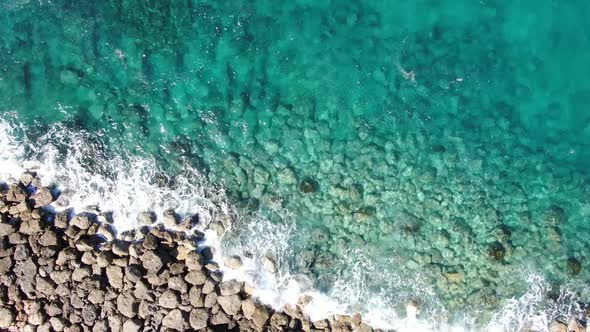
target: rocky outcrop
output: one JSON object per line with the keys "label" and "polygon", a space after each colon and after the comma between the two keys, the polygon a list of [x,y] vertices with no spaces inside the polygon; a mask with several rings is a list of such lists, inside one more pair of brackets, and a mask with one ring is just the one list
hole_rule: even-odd
{"label": "rocky outcrop", "polygon": [[[56,213],[44,208],[58,196],[48,188],[41,187],[38,178],[32,173],[28,173],[18,182],[0,190],[0,329],[10,331],[180,331],[188,330],[219,331],[372,331],[359,317],[340,316],[314,323],[296,307],[285,308],[285,312],[278,312],[259,303],[246,292],[244,282],[224,280],[215,263],[197,249],[197,243],[204,235],[182,226],[183,231],[173,231],[154,224],[156,216],[148,211],[139,215],[140,229],[115,237],[114,229],[105,216],[88,213],[73,215],[68,211]],[[179,218],[169,210],[166,223],[176,224]],[[239,268],[242,260],[238,257],[231,257],[229,266]],[[274,260],[268,258],[267,269],[276,269]]]}

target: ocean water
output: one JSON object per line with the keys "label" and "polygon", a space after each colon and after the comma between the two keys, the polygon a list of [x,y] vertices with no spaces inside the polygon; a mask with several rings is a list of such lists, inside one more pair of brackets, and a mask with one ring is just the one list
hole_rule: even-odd
{"label": "ocean water", "polygon": [[[361,312],[373,325],[407,331],[467,329],[497,331],[546,330],[550,320],[584,315],[580,302],[589,302],[590,192],[590,79],[586,73],[590,65],[590,3],[586,1],[264,1],[150,1],[110,0],[91,2],[1,0],[0,11],[0,173],[4,179],[29,168],[38,168],[48,185],[55,184],[62,194],[56,208],[96,206],[112,211],[119,231],[134,227],[137,211],[175,209],[184,214],[199,214],[206,220],[223,219],[227,232],[219,239],[210,234],[220,260],[231,253],[251,256],[244,269],[227,275],[255,282],[259,298],[278,307],[308,293],[313,298],[308,310],[317,317],[339,312]],[[422,305],[418,320],[405,318],[405,305],[414,298]],[[265,256],[277,262],[278,271],[272,275],[261,268]]]}

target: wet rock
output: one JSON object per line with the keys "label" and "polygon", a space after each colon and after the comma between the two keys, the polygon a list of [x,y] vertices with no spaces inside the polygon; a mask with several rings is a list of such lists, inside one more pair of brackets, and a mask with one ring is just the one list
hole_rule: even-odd
{"label": "wet rock", "polygon": [[179,294],[175,291],[170,289],[166,289],[159,298],[158,302],[160,306],[161,306],[168,309],[172,309],[177,308],[180,303],[180,298]]}
{"label": "wet rock", "polygon": [[506,254],[506,250],[503,245],[499,242],[494,242],[490,247],[488,251],[488,254],[490,258],[496,261],[502,261],[504,258]]}
{"label": "wet rock", "polygon": [[236,280],[229,280],[222,282],[219,286],[220,294],[225,296],[230,295],[238,294],[241,290],[243,286],[243,282],[240,282]]}
{"label": "wet rock", "polygon": [[314,193],[318,191],[319,190],[319,186],[317,182],[313,179],[309,178],[305,178],[299,185],[299,189],[302,193],[307,194]]}
{"label": "wet rock", "polygon": [[92,224],[91,215],[86,213],[82,213],[73,217],[70,222],[70,225],[75,226],[78,228],[82,230],[87,230],[91,225]]}
{"label": "wet rock", "polygon": [[52,194],[50,190],[46,188],[42,187],[38,189],[39,190],[35,194],[30,196],[30,200],[33,202],[33,206],[36,208],[42,207],[50,204],[54,199]]}
{"label": "wet rock", "polygon": [[278,329],[282,329],[284,327],[288,325],[289,321],[288,316],[282,313],[276,312],[274,313],[273,313],[270,319],[270,325]]}
{"label": "wet rock", "polygon": [[103,223],[99,226],[97,230],[97,234],[103,237],[107,241],[113,241],[115,238],[115,231],[112,225]]}
{"label": "wet rock", "polygon": [[567,261],[567,266],[568,272],[572,275],[578,275],[580,272],[582,268],[581,264],[576,258],[570,257]]}
{"label": "wet rock", "polygon": [[162,323],[163,326],[172,329],[179,331],[183,331],[187,329],[189,325],[188,322],[187,314],[178,309],[175,309],[171,311],[163,318]]}
{"label": "wet rock", "polygon": [[263,256],[261,259],[261,263],[264,269],[269,272],[274,274],[275,273],[277,272],[277,269],[275,260],[271,257],[267,256]]}
{"label": "wet rock", "polygon": [[156,220],[156,214],[150,211],[146,211],[148,212],[143,212],[139,213],[138,218],[138,222],[139,220],[140,224],[147,225],[152,225]]}
{"label": "wet rock", "polygon": [[174,228],[178,225],[179,219],[178,215],[176,214],[174,210],[169,209],[169,210],[164,211],[163,216],[163,221],[165,226]]}
{"label": "wet rock", "polygon": [[240,257],[240,256],[235,255],[230,257],[226,260],[226,266],[231,269],[235,269],[234,270],[238,269],[243,265],[242,260]]}
{"label": "wet rock", "polygon": [[209,315],[206,309],[192,309],[190,312],[189,319],[190,325],[192,329],[198,330],[206,328],[208,323]]}
{"label": "wet rock", "polygon": [[546,214],[545,219],[548,225],[554,227],[556,227],[564,223],[566,219],[565,211],[560,207],[555,205],[553,205],[547,210]]}

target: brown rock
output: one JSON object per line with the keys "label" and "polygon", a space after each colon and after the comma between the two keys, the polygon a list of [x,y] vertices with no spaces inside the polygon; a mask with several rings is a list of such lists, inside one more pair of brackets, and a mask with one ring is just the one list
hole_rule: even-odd
{"label": "brown rock", "polygon": [[121,268],[121,267],[113,265],[106,267],[106,274],[109,282],[112,287],[119,289],[123,287],[123,272]]}
{"label": "brown rock", "polygon": [[158,301],[159,305],[163,307],[168,309],[172,309],[177,308],[180,303],[180,298],[179,294],[175,291],[170,289],[166,289],[159,298]]}
{"label": "brown rock", "polygon": [[133,318],[137,313],[138,305],[135,301],[131,294],[126,292],[120,294],[117,298],[117,310],[124,316],[129,318]]}
{"label": "brown rock", "polygon": [[228,280],[230,281],[226,281],[222,282],[219,286],[221,296],[222,295],[229,295],[238,294],[241,290],[243,286],[243,282],[240,282],[236,280]]}
{"label": "brown rock", "polygon": [[0,328],[8,328],[14,321],[16,317],[16,316],[12,310],[8,308],[2,307],[0,307]]}
{"label": "brown rock", "polygon": [[189,271],[200,270],[202,269],[203,265],[203,259],[201,255],[195,250],[196,251],[191,251],[187,256],[185,262],[186,265]]}
{"label": "brown rock", "polygon": [[148,272],[149,273],[157,273],[163,266],[163,262],[162,258],[152,251],[147,251],[139,258],[142,262],[144,267]]}
{"label": "brown rock", "polygon": [[140,320],[136,319],[127,319],[123,325],[123,331],[128,332],[137,332],[141,331],[142,327],[142,324]]}
{"label": "brown rock", "polygon": [[48,205],[54,200],[52,194],[50,190],[44,187],[42,187],[38,189],[37,193],[34,194],[30,196],[30,200],[32,200],[34,204],[33,204],[35,208],[36,208],[42,207]]}
{"label": "brown rock", "polygon": [[189,325],[188,322],[187,314],[178,309],[175,309],[171,311],[163,318],[162,323],[163,326],[178,331],[183,331],[187,329]]}
{"label": "brown rock", "polygon": [[202,285],[206,282],[207,278],[207,275],[201,270],[194,270],[196,271],[191,271],[187,273],[184,280],[193,285]]}
{"label": "brown rock", "polygon": [[192,286],[189,292],[189,301],[192,306],[195,307],[199,308],[204,306],[204,300],[200,287],[196,286]]}

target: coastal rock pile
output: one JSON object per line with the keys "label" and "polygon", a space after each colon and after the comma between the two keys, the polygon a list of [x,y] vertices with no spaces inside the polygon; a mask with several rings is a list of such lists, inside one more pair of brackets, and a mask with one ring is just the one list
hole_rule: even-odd
{"label": "coastal rock pile", "polygon": [[[57,198],[54,191],[42,186],[35,174],[27,173],[16,183],[0,186],[0,330],[16,331],[183,331],[187,330],[218,331],[373,331],[361,319],[360,315],[334,317],[312,323],[299,307],[285,307],[282,313],[259,303],[252,296],[252,287],[236,280],[225,280],[214,262],[209,262],[198,246],[204,235],[187,227],[181,231],[167,229],[162,225],[153,223],[156,219],[150,214],[141,215],[144,224],[135,230],[117,235],[107,214],[82,213],[75,215],[70,211],[55,212],[47,205]],[[240,257],[231,257],[232,262],[238,262]]]}

